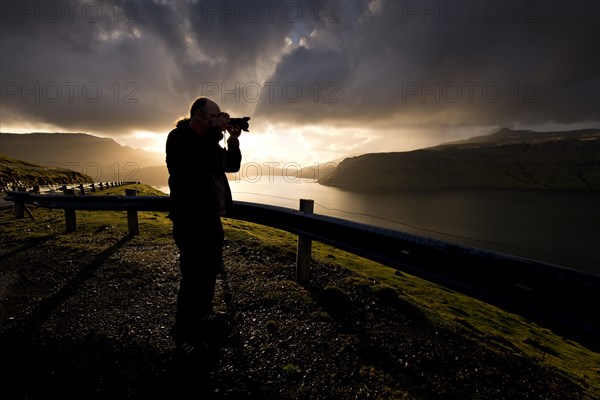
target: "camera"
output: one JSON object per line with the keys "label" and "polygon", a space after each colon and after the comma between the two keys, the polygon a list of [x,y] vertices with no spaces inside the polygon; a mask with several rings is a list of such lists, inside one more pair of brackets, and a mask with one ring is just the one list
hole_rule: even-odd
{"label": "camera", "polygon": [[244,117],[240,118],[230,118],[228,122],[228,125],[233,127],[238,128],[244,131],[249,132],[249,125],[248,121],[250,120],[250,117]]}

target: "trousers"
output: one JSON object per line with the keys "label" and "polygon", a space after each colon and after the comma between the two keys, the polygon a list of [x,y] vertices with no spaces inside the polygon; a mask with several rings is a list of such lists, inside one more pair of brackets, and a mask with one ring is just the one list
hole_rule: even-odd
{"label": "trousers", "polygon": [[176,335],[185,335],[201,328],[201,318],[212,311],[217,277],[222,268],[224,235],[221,219],[219,214],[214,213],[173,221],[173,235],[175,243],[179,250],[179,257],[181,277],[177,299],[177,308],[175,320]]}

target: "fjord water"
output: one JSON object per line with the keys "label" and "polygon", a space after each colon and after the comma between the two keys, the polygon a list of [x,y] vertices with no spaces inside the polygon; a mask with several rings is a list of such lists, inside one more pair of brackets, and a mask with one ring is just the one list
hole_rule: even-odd
{"label": "fjord water", "polygon": [[528,190],[456,190],[410,191],[392,194],[380,193],[358,193],[320,185],[313,180],[285,179],[281,177],[261,177],[261,178],[230,181],[234,200],[274,205],[298,210],[299,199],[313,199],[315,203],[315,213],[388,228],[431,238],[542,261],[588,272],[600,274],[600,192]]}

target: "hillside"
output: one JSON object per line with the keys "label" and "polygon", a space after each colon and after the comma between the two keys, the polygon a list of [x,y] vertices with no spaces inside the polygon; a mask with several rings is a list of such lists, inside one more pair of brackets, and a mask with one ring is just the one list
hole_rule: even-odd
{"label": "hillside", "polygon": [[367,154],[362,156],[345,159],[334,174],[319,182],[323,184],[353,190],[385,190],[458,188],[600,190],[600,131],[595,129],[561,132],[513,131],[509,129],[503,129],[493,134],[408,152]]}
{"label": "hillside", "polygon": [[134,180],[139,180],[138,173],[141,168],[160,165],[164,165],[164,155],[124,146],[109,138],[102,138],[82,133],[38,133],[22,134],[0,133],[0,147],[2,153],[14,158],[26,160],[45,166],[50,166],[66,168],[87,174],[95,181]]}
{"label": "hillside", "polygon": [[0,154],[0,191],[4,191],[17,186],[30,187],[36,185],[46,185],[72,183],[86,183],[93,182],[91,177],[75,171],[59,168],[47,168],[30,162],[19,160]]}

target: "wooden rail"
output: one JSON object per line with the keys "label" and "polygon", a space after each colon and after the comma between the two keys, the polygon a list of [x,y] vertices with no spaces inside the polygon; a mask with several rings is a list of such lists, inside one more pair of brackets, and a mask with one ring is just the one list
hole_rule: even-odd
{"label": "wooden rail", "polygon": [[[315,240],[361,256],[479,299],[558,330],[562,333],[592,345],[596,348],[600,348],[600,313],[593,311],[600,302],[600,276],[545,263],[468,247],[413,235],[401,232],[312,213],[311,201],[302,200],[300,210],[236,201],[225,217],[252,222],[288,231],[299,236],[298,244],[296,277],[299,282],[306,282],[310,275],[310,241]],[[21,192],[8,192],[6,198],[16,204],[31,204],[37,206],[60,209],[74,213],[78,210],[128,210],[130,235],[137,233],[131,230],[138,225],[131,222],[132,215],[137,222],[137,211],[168,211],[170,198],[166,196],[134,196],[132,192],[125,196],[99,196],[45,195]]]}

